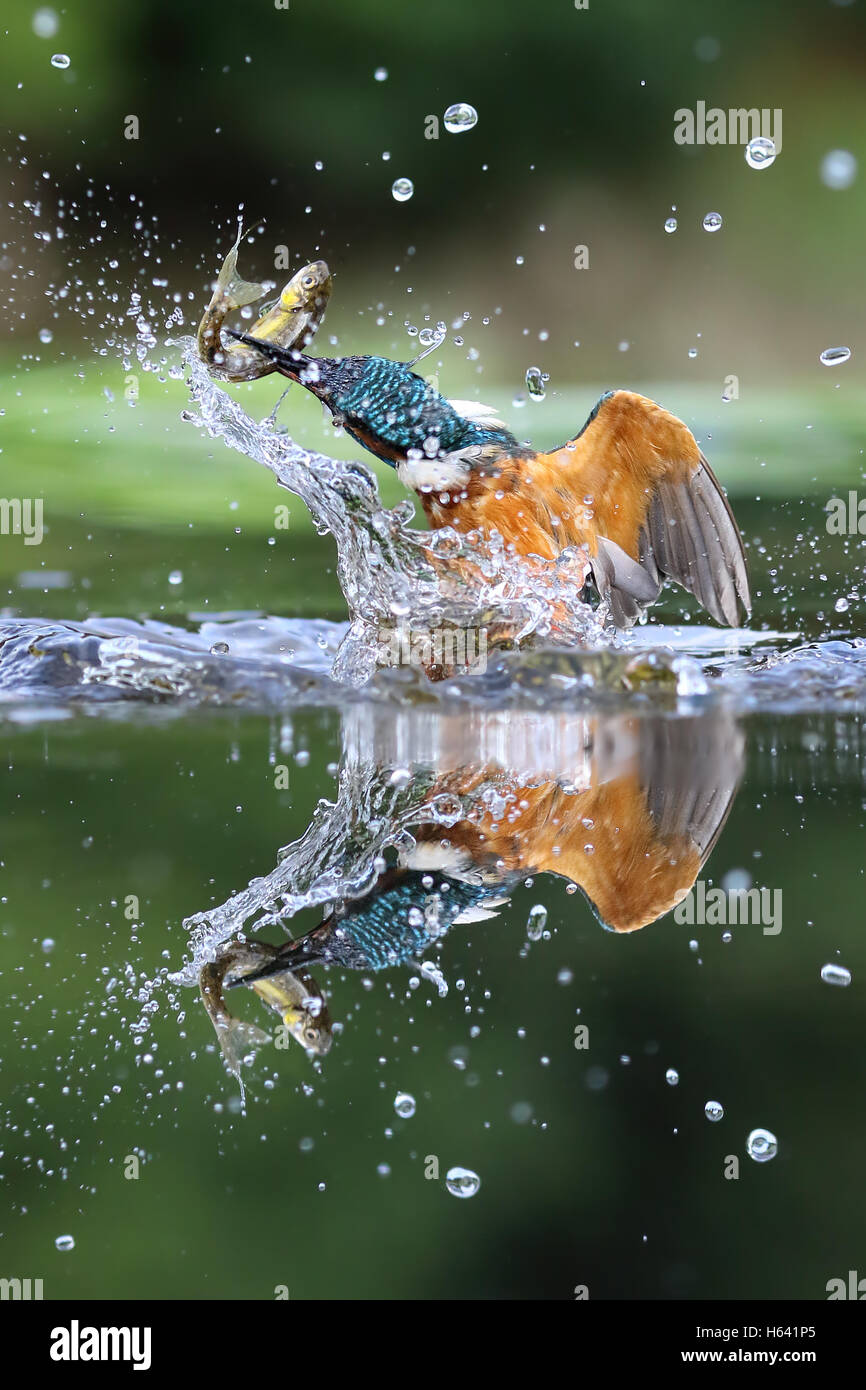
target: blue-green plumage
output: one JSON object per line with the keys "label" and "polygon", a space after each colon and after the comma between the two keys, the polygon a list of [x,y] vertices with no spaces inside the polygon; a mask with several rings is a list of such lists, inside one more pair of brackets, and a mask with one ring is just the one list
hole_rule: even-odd
{"label": "blue-green plumage", "polygon": [[276,956],[256,971],[238,977],[233,983],[244,984],[287,969],[291,971],[318,962],[354,970],[377,970],[417,960],[463,915],[489,901],[502,899],[503,889],[501,882],[494,887],[445,876],[395,868],[385,873],[367,897],[344,905],[304,936],[285,944]]}
{"label": "blue-green plumage", "polygon": [[405,364],[376,356],[349,356],[335,359],[311,358],[292,350],[286,350],[243,334],[234,334],[239,340],[252,346],[277,363],[282,374],[298,381],[320,399],[343,424],[350,436],[381,460],[395,465],[415,453],[422,457],[449,454],[475,446],[497,446],[512,456],[520,447],[507,429],[486,427],[461,415],[434,387]]}

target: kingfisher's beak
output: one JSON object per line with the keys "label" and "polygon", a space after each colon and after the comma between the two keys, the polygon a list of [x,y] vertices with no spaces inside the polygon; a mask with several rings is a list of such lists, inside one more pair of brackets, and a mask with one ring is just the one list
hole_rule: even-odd
{"label": "kingfisher's beak", "polygon": [[310,359],[298,350],[283,348],[265,340],[243,333],[227,330],[228,336],[236,340],[254,348],[267,358],[277,364],[282,374],[297,379],[304,366],[308,364]]}
{"label": "kingfisher's beak", "polygon": [[316,942],[308,936],[285,943],[278,955],[243,974],[236,975],[225,981],[225,988],[230,989],[240,986],[246,986],[284,971],[294,972],[300,967],[322,959],[322,953]]}

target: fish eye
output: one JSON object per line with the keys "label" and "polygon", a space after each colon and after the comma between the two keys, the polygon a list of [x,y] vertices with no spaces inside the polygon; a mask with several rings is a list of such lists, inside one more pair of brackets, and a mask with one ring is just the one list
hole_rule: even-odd
{"label": "fish eye", "polygon": [[311,275],[308,275],[303,278],[302,283],[305,288],[310,288],[316,283],[315,276]]}

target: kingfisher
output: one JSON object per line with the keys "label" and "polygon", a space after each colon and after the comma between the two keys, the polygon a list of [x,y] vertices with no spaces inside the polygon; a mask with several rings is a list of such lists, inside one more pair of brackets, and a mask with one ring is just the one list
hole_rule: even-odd
{"label": "kingfisher", "polygon": [[230,336],[263,354],[285,378],[299,383],[320,400],[356,443],[396,469],[400,481],[418,494],[430,526],[486,537],[497,531],[516,555],[553,560],[568,547],[583,547],[587,557],[587,573],[617,628],[630,627],[659,595],[665,578],[681,585],[719,624],[736,627],[751,608],[743,542],[727,498],[688,426],[647,397],[621,388],[604,393],[575,437],[548,453],[519,441],[492,409],[472,402],[449,401],[410,365],[377,356],[316,357],[249,334],[231,332]]}

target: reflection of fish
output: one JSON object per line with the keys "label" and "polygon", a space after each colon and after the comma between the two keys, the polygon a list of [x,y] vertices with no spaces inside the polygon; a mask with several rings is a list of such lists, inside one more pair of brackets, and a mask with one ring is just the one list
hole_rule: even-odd
{"label": "reflection of fish", "polygon": [[[247,942],[225,947],[217,960],[202,966],[199,979],[201,995],[212,1022],[229,1072],[239,1078],[241,1067],[262,1044],[271,1041],[271,1035],[255,1025],[234,1017],[226,1007],[223,989],[246,980],[234,978],[240,971],[251,970],[274,961],[279,949],[267,943]],[[328,1052],[332,1041],[331,1020],[319,986],[305,970],[291,971],[277,967],[267,980],[254,986],[257,995],[280,1016],[289,1033],[302,1046],[320,1056]]]}
{"label": "reflection of fish", "polygon": [[230,336],[263,352],[286,378],[300,382],[338,418],[352,437],[381,460],[395,467],[402,481],[419,494],[430,525],[486,535],[497,531],[519,556],[553,559],[566,547],[585,546],[595,587],[608,602],[612,621],[628,627],[659,594],[665,577],[685,587],[718,622],[735,626],[750,605],[743,544],[729,504],[689,428],[648,398],[622,389],[604,394],[577,435],[549,454],[522,443],[485,408],[450,402],[405,364],[376,356],[311,358],[298,350],[260,341],[254,331]]}
{"label": "reflection of fish", "polygon": [[[212,298],[198,327],[197,340],[200,356],[214,375],[231,382],[249,381],[271,374],[277,367],[254,348],[245,347],[236,342],[229,346],[222,344],[221,330],[226,317],[230,312],[260,300],[265,292],[261,284],[244,281],[237,272],[237,255],[242,233],[240,228],[237,240],[225,259]],[[316,261],[300,269],[283,289],[278,299],[255,323],[253,330],[262,341],[288,349],[297,349],[309,344],[323,319],[332,288],[331,274],[325,261]]]}
{"label": "reflection of fish", "polygon": [[[329,1051],[333,1039],[330,1015],[319,984],[301,967],[294,971],[283,970],[254,985],[255,993],[279,1015],[290,1034],[303,1048],[323,1056]],[[263,948],[266,956],[272,948],[263,943],[247,944],[247,956],[261,961]],[[226,983],[230,987],[236,982],[230,977]],[[235,964],[232,971],[243,967]]]}
{"label": "reflection of fish", "polygon": [[468,878],[399,868],[386,870],[368,896],[344,904],[303,937],[283,944],[270,960],[262,960],[227,984],[248,984],[265,979],[275,970],[297,970],[300,965],[317,962],[358,970],[378,970],[415,961],[453,925],[493,917],[506,898],[502,880],[493,885],[482,883],[478,875]]}

